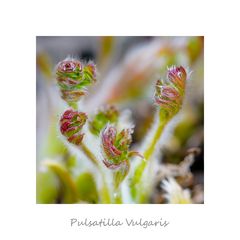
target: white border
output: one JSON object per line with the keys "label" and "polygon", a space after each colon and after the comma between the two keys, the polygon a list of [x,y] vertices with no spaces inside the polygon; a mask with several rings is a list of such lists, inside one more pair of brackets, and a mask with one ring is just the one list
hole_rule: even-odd
{"label": "white border", "polygon": [[[1,96],[1,170],[0,174],[1,192],[1,239],[82,239],[118,239],[129,238],[148,239],[152,238],[167,239],[202,239],[207,237],[237,239],[238,232],[239,192],[239,112],[239,37],[237,33],[239,18],[239,8],[236,1],[229,1],[225,3],[221,1],[189,1],[185,0],[177,1],[111,1],[49,1],[43,0],[38,2],[22,0],[10,2],[5,1],[1,6],[2,11],[1,18]],[[36,35],[205,35],[205,205],[110,205],[35,205],[35,122],[35,39]],[[127,215],[133,217],[155,218],[159,216],[171,222],[167,229],[156,228],[152,229],[132,228],[102,228],[78,229],[69,227],[69,219],[75,217],[124,217]]]}

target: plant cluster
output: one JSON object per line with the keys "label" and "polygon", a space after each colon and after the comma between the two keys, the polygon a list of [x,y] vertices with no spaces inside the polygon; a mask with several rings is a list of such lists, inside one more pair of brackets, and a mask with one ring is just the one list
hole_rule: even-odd
{"label": "plant cluster", "polygon": [[[96,83],[98,76],[96,66],[93,62],[85,63],[75,59],[68,58],[58,63],[55,73],[57,83],[59,87],[62,99],[67,103],[68,107],[61,115],[58,128],[63,141],[70,152],[74,149],[76,151],[81,152],[82,156],[88,160],[95,170],[93,173],[89,172],[82,173],[77,179],[73,179],[70,172],[58,163],[51,161],[46,161],[46,166],[58,175],[65,187],[65,202],[70,203],[84,202],[93,203],[145,203],[149,201],[152,185],[149,167],[154,160],[159,148],[159,144],[163,131],[169,123],[178,113],[183,105],[186,88],[186,84],[189,74],[185,68],[181,66],[172,66],[167,69],[167,75],[166,79],[160,79],[156,81],[153,103],[156,107],[154,121],[146,137],[139,148],[133,150],[131,145],[132,141],[132,136],[134,129],[133,124],[127,121],[123,124],[123,119],[124,111],[120,111],[115,105],[104,105],[97,109],[96,112],[84,112],[79,109],[79,102],[86,96],[88,87]],[[175,180],[169,179],[169,183],[165,181],[165,187]],[[176,188],[181,194],[181,188],[174,182]]]}

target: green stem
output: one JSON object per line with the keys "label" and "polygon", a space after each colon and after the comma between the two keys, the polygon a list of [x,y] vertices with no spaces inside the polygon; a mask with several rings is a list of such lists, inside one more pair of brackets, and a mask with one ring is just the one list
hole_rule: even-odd
{"label": "green stem", "polygon": [[145,151],[143,154],[144,158],[146,162],[149,161],[149,160],[153,154],[155,149],[156,145],[158,142],[160,138],[164,128],[166,124],[165,120],[164,122],[160,121],[157,129],[154,135],[150,145],[149,146]]}
{"label": "green stem", "polygon": [[81,149],[84,153],[91,161],[97,168],[100,168],[97,158],[95,156],[87,146],[82,142],[80,146]]}
{"label": "green stem", "polygon": [[78,103],[76,102],[67,102],[69,106],[75,110],[78,110]]}
{"label": "green stem", "polygon": [[[98,161],[96,157],[88,147],[82,142],[80,146],[80,148],[84,154],[88,157],[93,164],[97,167],[101,174],[103,183],[103,188],[101,190],[102,202],[105,203],[111,203],[111,199],[109,191],[105,177],[104,173],[102,171],[101,166],[100,166]],[[78,110],[78,106],[77,102],[68,102],[68,105],[74,109],[74,110]]]}
{"label": "green stem", "polygon": [[146,149],[143,154],[144,158],[136,168],[131,182],[131,192],[133,199],[134,199],[140,202],[145,202],[147,193],[146,189],[143,190],[141,184],[142,186],[142,179],[145,168],[146,169],[147,165],[155,151],[156,146],[160,138],[165,127],[172,117],[172,116],[168,114],[164,111],[158,111],[156,116],[155,121],[159,121],[156,124],[158,124],[157,129],[154,123],[152,128],[156,129],[153,136],[150,143]]}

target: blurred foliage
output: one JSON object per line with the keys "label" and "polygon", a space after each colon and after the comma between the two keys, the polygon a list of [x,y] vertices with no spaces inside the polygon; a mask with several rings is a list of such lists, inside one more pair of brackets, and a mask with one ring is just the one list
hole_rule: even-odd
{"label": "blurred foliage", "polygon": [[86,172],[79,175],[76,180],[77,190],[78,190],[79,198],[83,201],[91,203],[98,203],[98,199],[99,199],[97,190],[96,183],[92,174],[88,172]]}
{"label": "blurred foliage", "polygon": [[48,168],[57,176],[59,180],[61,185],[60,190],[61,188],[60,196],[62,204],[63,203],[74,203],[78,201],[78,193],[76,185],[72,177],[68,171],[62,165],[57,163],[58,162],[52,162],[50,161],[45,163]]}
{"label": "blurred foliage", "polygon": [[52,74],[53,66],[50,56],[46,53],[45,52],[41,52],[37,54],[37,58],[36,59],[37,66],[46,79],[50,79],[52,78]]}
{"label": "blurred foliage", "polygon": [[187,50],[190,61],[192,63],[196,61],[198,59],[199,55],[201,55],[203,51],[204,38],[202,37],[193,37],[189,39],[187,46]]}
{"label": "blurred foliage", "polygon": [[36,185],[37,193],[36,200],[37,198],[37,203],[56,203],[57,197],[58,199],[59,189],[59,183],[57,178],[55,174],[52,172],[48,170],[44,172],[37,172],[37,180],[36,178],[37,183]]}
{"label": "blurred foliage", "polygon": [[98,63],[99,61],[99,68],[102,70],[107,65],[114,50],[114,45],[115,41],[114,37],[110,36],[103,36],[98,38],[100,38],[100,44],[98,56],[99,56]]}

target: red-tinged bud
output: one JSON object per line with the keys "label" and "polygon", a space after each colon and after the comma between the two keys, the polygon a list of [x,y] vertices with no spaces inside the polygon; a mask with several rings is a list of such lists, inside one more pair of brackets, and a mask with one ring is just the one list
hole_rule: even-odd
{"label": "red-tinged bud", "polygon": [[118,133],[115,127],[109,124],[108,124],[102,132],[101,135],[101,142],[103,153],[103,162],[105,166],[109,169],[113,171],[113,178],[114,188],[117,189],[123,180],[124,180],[128,173],[130,168],[130,163],[129,159],[133,156],[137,156],[142,157],[138,152],[130,151],[129,148],[132,141],[132,137],[133,129],[124,129]]}
{"label": "red-tinged bud", "polygon": [[[103,130],[102,135],[102,146],[104,154],[105,155],[107,159],[111,159],[116,160],[120,158],[122,153],[123,152],[114,145],[116,138],[117,132],[116,128],[110,125],[109,125]],[[118,161],[113,162],[113,163],[118,164]],[[110,167],[110,164],[109,165]]]}
{"label": "red-tinged bud", "polygon": [[85,65],[79,61],[74,59],[67,59],[62,61],[57,65],[56,72],[56,78],[62,94],[61,96],[68,104],[79,101],[82,96],[86,94],[86,86],[90,85],[96,81],[96,66],[92,63]]}
{"label": "red-tinged bud", "polygon": [[177,112],[178,112],[182,105],[183,99],[185,93],[185,89],[187,74],[184,68],[180,66],[181,67],[177,67],[173,66],[172,67],[168,69],[167,79],[166,83],[162,83],[164,82],[160,80],[157,81],[155,88],[156,89],[155,96],[155,102],[163,109],[171,115]]}
{"label": "red-tinged bud", "polygon": [[60,129],[61,133],[65,136],[70,143],[77,145],[81,144],[82,140],[84,135],[81,131],[87,119],[87,115],[85,113],[72,110],[73,109],[70,109],[65,111],[60,120]]}
{"label": "red-tinged bud", "polygon": [[117,133],[117,131],[115,127],[109,124],[108,124],[102,132],[101,137],[101,144],[103,152],[104,159],[103,162],[108,169],[117,169],[124,161],[128,161],[131,155],[132,157],[132,152],[128,150],[132,140],[131,133],[132,135],[133,131],[132,129],[124,129],[119,133]]}

